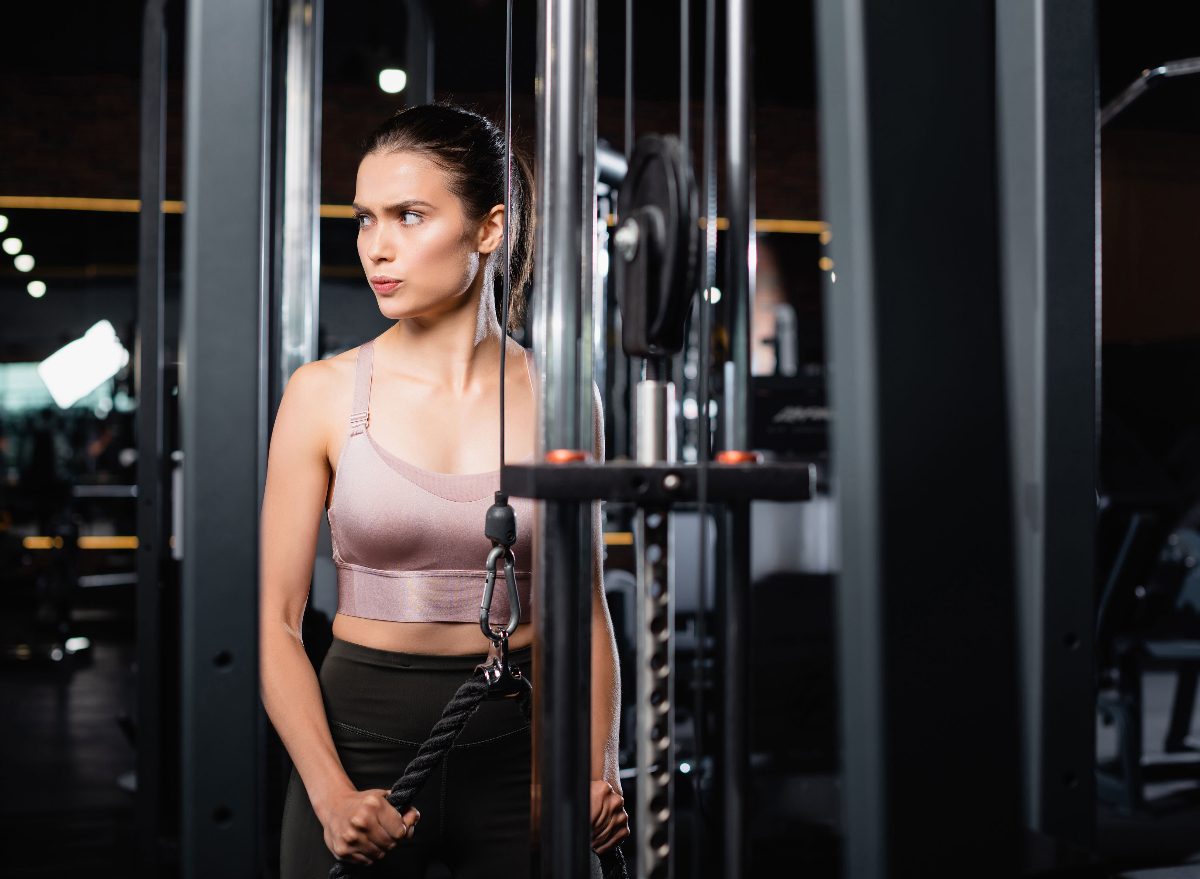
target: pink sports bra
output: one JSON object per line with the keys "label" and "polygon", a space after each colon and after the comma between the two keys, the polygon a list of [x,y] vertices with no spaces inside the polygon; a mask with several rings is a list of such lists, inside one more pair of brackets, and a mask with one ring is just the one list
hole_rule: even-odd
{"label": "pink sports bra", "polygon": [[[399,459],[375,443],[368,430],[373,350],[373,342],[367,342],[358,351],[353,406],[349,431],[338,462],[334,492],[328,515],[338,579],[338,612],[348,616],[396,622],[477,622],[490,543],[483,533],[485,515],[499,487],[499,470],[475,474],[444,474],[424,470]],[[524,620],[530,620],[532,500],[511,498],[518,522],[518,541],[514,547],[517,582]],[[510,604],[501,577],[494,594],[491,619],[506,623]]]}

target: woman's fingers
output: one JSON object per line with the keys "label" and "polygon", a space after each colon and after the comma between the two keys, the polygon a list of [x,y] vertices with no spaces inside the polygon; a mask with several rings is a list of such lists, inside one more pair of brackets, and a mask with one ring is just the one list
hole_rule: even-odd
{"label": "woman's fingers", "polygon": [[592,820],[592,828],[594,832],[599,830],[606,826],[611,817],[611,804],[610,797],[616,793],[608,782],[601,780],[592,781],[590,792],[590,809]]}
{"label": "woman's fingers", "polygon": [[628,826],[628,817],[623,808],[617,808],[613,813],[610,822],[603,832],[594,838],[593,849],[599,854],[605,852],[619,843],[630,834]]}
{"label": "woman's fingers", "polygon": [[345,859],[357,855],[366,858],[368,863],[377,860],[384,855],[384,851],[371,840],[366,830],[352,825],[343,832],[340,840],[341,844],[335,850],[335,854]]}
{"label": "woman's fingers", "polygon": [[378,824],[394,847],[395,842],[406,837],[409,824],[386,799],[381,797],[382,805],[378,814]]}
{"label": "woman's fingers", "polygon": [[628,836],[628,817],[623,808],[624,801],[622,796],[615,791],[610,784],[604,781],[594,781],[591,786],[592,848],[598,853],[606,851]]}

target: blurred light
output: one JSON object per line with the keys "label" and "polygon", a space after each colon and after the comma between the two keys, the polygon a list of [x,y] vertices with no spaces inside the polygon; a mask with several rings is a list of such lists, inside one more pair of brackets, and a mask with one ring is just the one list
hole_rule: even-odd
{"label": "blurred light", "polygon": [[103,319],[90,328],[82,338],[72,342],[60,349],[38,365],[37,371],[59,408],[67,408],[117,374],[129,361],[128,351],[122,346],[111,323]]}
{"label": "blurred light", "polygon": [[679,764],[679,769],[681,773],[686,774],[690,773],[692,766],[687,762],[683,762]]}
{"label": "blurred light", "polygon": [[820,244],[824,245],[828,245],[831,240],[831,232],[827,229],[819,232],[819,240]]}
{"label": "blurred light", "polygon": [[705,299],[710,301],[714,304],[719,303],[722,295],[720,289],[714,286],[705,291]]}
{"label": "blurred light", "polygon": [[8,220],[7,216],[0,214],[0,233],[6,230],[8,226]]}
{"label": "blurred light", "polygon": [[14,265],[18,271],[25,272],[31,271],[34,267],[35,261],[33,256],[27,253],[16,256],[14,260]]}
{"label": "blurred light", "polygon": [[23,539],[22,544],[23,548],[28,549],[47,549],[62,548],[64,540],[60,537],[40,536],[30,536]]}
{"label": "blurred light", "polygon": [[819,259],[819,268],[824,271],[829,271],[833,269],[834,263],[830,257],[824,256]]}
{"label": "blurred light", "polygon": [[41,298],[46,292],[47,287],[45,283],[39,280],[33,280],[27,286],[27,290],[30,296],[34,298]]}
{"label": "blurred light", "polygon": [[394,94],[400,92],[405,88],[407,77],[405,71],[400,69],[382,69],[379,74],[379,86],[385,93]]}
{"label": "blurred light", "polygon": [[836,274],[835,272],[831,272],[831,283],[836,283]]}
{"label": "blurred light", "polygon": [[90,642],[89,638],[82,636],[77,636],[66,639],[64,647],[67,653],[73,653],[90,648]]}
{"label": "blurred light", "polygon": [[10,237],[5,239],[0,244],[6,254],[15,255],[21,252],[24,243],[18,238]]}
{"label": "blurred light", "polygon": [[63,660],[64,655],[63,651],[58,647],[54,647],[50,653],[50,658],[55,662]]}
{"label": "blurred light", "polygon": [[138,538],[134,536],[80,536],[77,540],[77,544],[80,549],[104,549],[108,550],[129,549],[138,549]]}
{"label": "blurred light", "polygon": [[698,416],[698,411],[699,407],[695,398],[689,396],[684,398],[682,402],[682,412],[685,419],[690,420],[695,420]]}

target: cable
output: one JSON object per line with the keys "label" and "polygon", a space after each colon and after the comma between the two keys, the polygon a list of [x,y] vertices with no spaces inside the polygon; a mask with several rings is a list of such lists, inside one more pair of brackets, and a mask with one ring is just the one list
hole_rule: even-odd
{"label": "cable", "polygon": [[625,0],[625,161],[628,162],[634,154],[634,0]]}
{"label": "cable", "polygon": [[505,378],[507,354],[508,324],[511,293],[511,250],[510,229],[512,200],[511,196],[512,156],[512,40],[513,0],[506,0],[505,52],[505,109],[504,132],[504,219],[502,244],[503,258],[503,288],[501,308],[501,345],[499,379],[500,383],[499,396],[500,431],[499,435],[500,470],[505,466]]}
{"label": "cable", "polygon": [[690,126],[690,0],[680,0],[680,144],[684,160],[690,167],[691,159]]}

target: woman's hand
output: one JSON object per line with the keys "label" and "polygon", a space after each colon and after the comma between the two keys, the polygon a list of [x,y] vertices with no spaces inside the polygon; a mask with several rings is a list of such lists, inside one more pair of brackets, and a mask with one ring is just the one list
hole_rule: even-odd
{"label": "woman's hand", "polygon": [[596,780],[591,783],[590,793],[592,824],[592,850],[599,854],[611,849],[629,835],[628,816],[624,809],[624,798],[605,780]]}
{"label": "woman's hand", "polygon": [[385,798],[387,791],[382,790],[350,791],[335,799],[319,816],[324,829],[324,840],[328,848],[339,860],[362,866],[368,865],[382,858],[402,840],[411,837],[420,818],[419,812],[412,807],[401,816]]}

